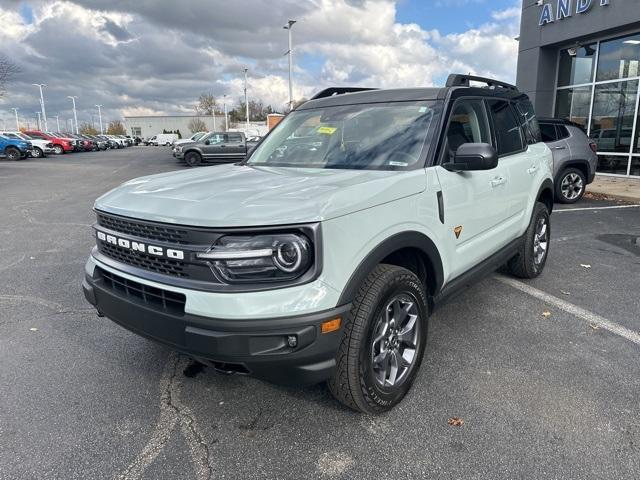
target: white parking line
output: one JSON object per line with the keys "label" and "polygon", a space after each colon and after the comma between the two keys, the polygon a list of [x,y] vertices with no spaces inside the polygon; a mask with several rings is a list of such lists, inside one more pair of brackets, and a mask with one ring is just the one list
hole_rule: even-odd
{"label": "white parking line", "polygon": [[616,206],[594,207],[571,208],[563,209],[555,209],[552,213],[558,213],[576,211],[586,211],[601,210],[616,209],[635,208],[639,208],[640,205],[622,205]]}
{"label": "white parking line", "polygon": [[531,296],[539,299],[564,311],[578,318],[624,338],[636,344],[640,345],[640,334],[596,314],[542,291],[522,282],[512,278],[498,275],[494,277],[499,281]]}

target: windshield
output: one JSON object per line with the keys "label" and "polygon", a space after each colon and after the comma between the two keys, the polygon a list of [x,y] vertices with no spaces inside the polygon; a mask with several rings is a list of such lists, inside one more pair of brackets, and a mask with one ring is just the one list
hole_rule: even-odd
{"label": "windshield", "polygon": [[419,101],[337,106],[291,112],[278,126],[254,151],[247,163],[258,166],[278,166],[312,168],[374,169],[396,170],[409,168],[418,164],[434,115],[434,101]]}

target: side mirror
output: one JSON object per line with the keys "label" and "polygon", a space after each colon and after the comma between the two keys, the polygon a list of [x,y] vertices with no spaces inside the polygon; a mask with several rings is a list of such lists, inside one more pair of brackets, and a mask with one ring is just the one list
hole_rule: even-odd
{"label": "side mirror", "polygon": [[209,141],[208,139],[204,141],[205,146],[206,145],[209,145],[210,143],[210,139]]}
{"label": "side mirror", "polygon": [[441,165],[449,171],[469,171],[490,170],[498,166],[498,154],[494,147],[485,143],[465,143],[458,148],[455,154],[454,161]]}

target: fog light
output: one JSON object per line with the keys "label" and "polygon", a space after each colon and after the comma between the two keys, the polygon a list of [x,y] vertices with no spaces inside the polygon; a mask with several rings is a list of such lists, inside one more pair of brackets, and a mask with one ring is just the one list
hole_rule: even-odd
{"label": "fog light", "polygon": [[287,342],[289,347],[294,348],[297,346],[297,337],[294,335],[289,335],[287,338]]}
{"label": "fog light", "polygon": [[341,318],[336,318],[331,320],[323,322],[321,325],[321,331],[323,334],[328,333],[335,331],[339,329],[341,325]]}

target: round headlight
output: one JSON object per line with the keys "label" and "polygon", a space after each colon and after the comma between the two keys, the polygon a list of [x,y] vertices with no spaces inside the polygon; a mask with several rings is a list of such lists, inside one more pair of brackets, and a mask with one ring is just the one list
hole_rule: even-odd
{"label": "round headlight", "polygon": [[277,245],[274,257],[274,261],[277,267],[281,270],[288,273],[295,272],[303,262],[303,252],[299,240],[294,240],[281,243]]}

